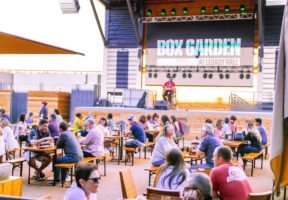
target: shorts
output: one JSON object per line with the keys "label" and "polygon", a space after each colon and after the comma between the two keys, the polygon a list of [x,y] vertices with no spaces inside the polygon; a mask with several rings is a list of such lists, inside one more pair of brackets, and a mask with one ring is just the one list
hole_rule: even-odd
{"label": "shorts", "polygon": [[[49,154],[43,154],[39,153],[31,152],[31,155],[30,158],[34,158],[38,161],[43,162],[49,159],[50,155],[49,157]],[[25,151],[27,152],[24,152],[24,157],[26,161],[29,161],[29,154],[30,152],[29,151]]]}

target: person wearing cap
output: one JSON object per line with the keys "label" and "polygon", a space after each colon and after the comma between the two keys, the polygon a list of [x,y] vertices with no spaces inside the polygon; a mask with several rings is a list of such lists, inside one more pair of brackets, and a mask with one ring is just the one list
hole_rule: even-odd
{"label": "person wearing cap", "polygon": [[133,148],[137,147],[142,146],[145,144],[146,140],[146,135],[144,130],[142,126],[137,122],[137,118],[134,116],[130,116],[132,117],[128,118],[129,124],[131,125],[130,130],[125,133],[128,135],[128,136],[132,134],[134,138],[127,141],[125,145],[126,147]]}
{"label": "person wearing cap", "polygon": [[48,119],[48,111],[47,104],[49,103],[45,102],[42,102],[42,106],[43,105],[41,109],[39,114],[39,118],[43,118]]}
{"label": "person wearing cap", "polygon": [[204,155],[206,160],[206,163],[204,164],[196,164],[191,166],[189,170],[190,170],[191,173],[194,169],[199,168],[212,168],[214,167],[213,156],[214,151],[217,147],[222,145],[221,141],[214,135],[214,132],[213,125],[210,124],[206,122],[202,129],[202,133],[201,133],[203,138],[197,150],[196,155],[199,157]]}
{"label": "person wearing cap", "polygon": [[97,157],[103,155],[104,151],[105,153],[104,146],[104,134],[95,124],[94,120],[90,118],[88,118],[85,122],[85,126],[87,127],[88,133],[86,137],[80,140],[80,144],[86,145],[86,148],[83,152],[84,157]]}
{"label": "person wearing cap", "polygon": [[160,137],[159,138],[156,142],[152,155],[151,160],[151,164],[154,166],[159,166],[165,163],[167,153],[172,149],[174,148],[178,148],[178,147],[174,141],[173,139],[174,131],[173,126],[168,122],[167,122]]}
{"label": "person wearing cap", "polygon": [[173,94],[175,91],[175,83],[174,83],[172,78],[170,78],[169,81],[165,82],[163,86],[163,98],[165,101],[169,100],[169,102],[172,102],[172,98]]}

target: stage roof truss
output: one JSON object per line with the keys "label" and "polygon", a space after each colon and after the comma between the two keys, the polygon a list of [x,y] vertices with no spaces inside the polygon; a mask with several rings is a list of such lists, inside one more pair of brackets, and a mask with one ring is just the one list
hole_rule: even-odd
{"label": "stage roof truss", "polygon": [[253,13],[243,13],[241,14],[227,14],[207,15],[201,15],[181,16],[175,16],[147,17],[142,17],[142,23],[157,23],[176,22],[180,22],[199,21],[215,21],[234,20],[249,20],[253,19],[255,14]]}

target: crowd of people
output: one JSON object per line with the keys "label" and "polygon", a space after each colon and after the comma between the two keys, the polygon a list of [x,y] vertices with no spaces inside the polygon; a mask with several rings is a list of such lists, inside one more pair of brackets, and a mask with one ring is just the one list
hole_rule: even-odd
{"label": "crowd of people", "polygon": [[[135,116],[128,117],[126,125],[122,131],[127,138],[125,146],[131,148],[142,147],[147,141],[155,143],[151,158],[151,164],[160,168],[155,179],[154,186],[159,189],[178,190],[182,192],[184,196],[191,196],[197,199],[210,199],[217,196],[223,199],[246,199],[247,195],[252,191],[246,176],[240,165],[232,162],[233,154],[231,149],[223,145],[223,140],[247,140],[246,144],[240,145],[236,153],[242,156],[248,153],[261,151],[262,145],[267,143],[267,133],[260,118],[256,118],[254,122],[248,122],[246,130],[238,130],[236,116],[217,120],[214,127],[213,120],[207,119],[204,123],[196,152],[196,155],[205,157],[206,162],[202,164],[195,164],[186,170],[183,153],[177,144],[177,138],[184,135],[184,124],[174,116],[169,117],[165,115],[159,116],[156,112],[153,115],[141,115],[138,120]],[[22,115],[21,113],[13,131],[9,115],[0,109],[0,145],[0,153],[1,163],[4,153],[19,147],[24,141],[27,146],[39,146],[53,143],[56,147],[64,150],[64,155],[57,158],[55,164],[62,163],[78,163],[85,157],[97,157],[102,155],[108,150],[113,157],[116,146],[113,140],[104,138],[115,134],[116,124],[113,119],[113,114],[109,113],[106,118],[102,116],[96,124],[96,115],[90,112],[86,118],[80,113],[76,113],[74,122],[71,127],[65,122],[57,109],[48,117],[47,102],[43,102],[37,123],[32,113]],[[79,166],[75,172],[76,184],[72,185],[65,195],[65,199],[76,193],[87,196],[88,193],[78,192],[89,187],[92,194],[96,191],[100,180],[99,174],[93,165]],[[25,151],[24,156],[28,163],[35,171],[35,178],[38,182],[46,178],[44,170],[53,160],[49,154]],[[56,183],[67,180],[67,170],[54,167],[54,179]],[[194,172],[198,168],[211,168],[210,177]],[[86,145],[83,150],[80,145]],[[41,162],[39,167],[36,161]],[[160,132],[155,135],[153,131]]]}

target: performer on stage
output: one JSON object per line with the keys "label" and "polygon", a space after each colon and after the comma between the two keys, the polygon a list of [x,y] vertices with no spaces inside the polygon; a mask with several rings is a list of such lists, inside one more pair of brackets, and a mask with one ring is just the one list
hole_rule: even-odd
{"label": "performer on stage", "polygon": [[172,78],[170,78],[169,81],[165,82],[163,86],[163,98],[166,102],[168,97],[169,102],[172,103],[172,97],[175,91],[175,83],[174,83]]}

